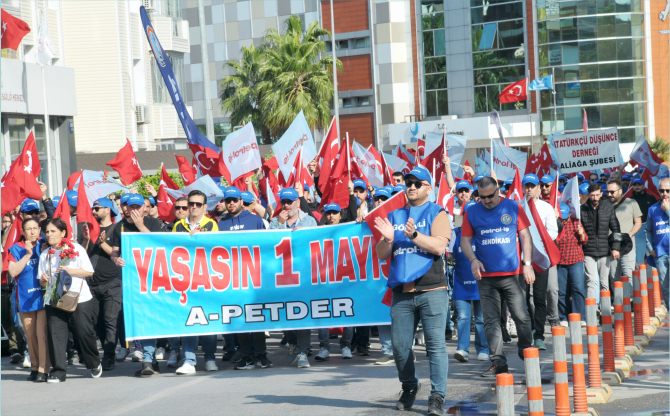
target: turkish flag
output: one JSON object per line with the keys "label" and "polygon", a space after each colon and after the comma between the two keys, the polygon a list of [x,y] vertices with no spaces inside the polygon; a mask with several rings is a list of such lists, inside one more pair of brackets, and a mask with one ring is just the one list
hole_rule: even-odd
{"label": "turkish flag", "polygon": [[83,178],[83,172],[80,173],[81,179],[81,186],[78,187],[77,208],[77,223],[88,223],[91,244],[95,244],[97,242],[100,232],[100,227],[92,212],[85,189]]}
{"label": "turkish flag", "polygon": [[451,193],[451,191],[447,183],[444,175],[442,175],[440,179],[439,189],[439,193],[437,198],[436,203],[446,209],[453,219],[454,211],[455,195]]}
{"label": "turkish flag", "polygon": [[196,181],[196,171],[189,162],[186,157],[180,156],[175,154],[176,162],[177,160],[178,167],[183,183],[185,187],[191,184]]}
{"label": "turkish flag", "polygon": [[[384,186],[392,185],[393,184],[393,180],[392,176],[394,172],[388,165],[386,161],[386,159],[383,153],[377,153],[381,156],[381,160],[383,175],[383,182]],[[370,148],[374,150],[374,147]],[[376,153],[376,148],[375,151]]]}
{"label": "turkish flag", "polygon": [[417,144],[416,152],[417,156],[421,162],[424,159],[425,155],[425,140],[421,139],[418,139]]}
{"label": "turkish flag", "polygon": [[9,233],[6,242],[4,246],[4,252],[2,258],[2,284],[6,284],[6,273],[8,269],[9,263],[9,253],[7,249],[17,243],[22,235],[22,218],[20,214],[17,214],[13,223],[8,232]]}
{"label": "turkish flag", "polygon": [[[60,199],[54,213],[53,218],[61,218],[66,224],[68,232],[68,239],[72,239],[73,233],[71,222],[70,211],[70,207],[67,199],[66,190],[64,190],[60,197]],[[85,186],[80,186],[80,189],[85,188]]]}
{"label": "turkish flag", "polygon": [[557,175],[551,189],[550,193],[549,200],[547,201],[554,209],[559,208],[560,200],[560,196],[561,196],[558,190],[559,184],[559,179],[558,175]]}
{"label": "turkish flag", "polygon": [[372,233],[375,240],[375,244],[381,240],[382,235],[375,227],[375,219],[379,217],[383,219],[387,219],[389,213],[398,209],[404,208],[407,203],[405,192],[400,192],[395,195],[368,213],[365,219]]}
{"label": "turkish flag", "polygon": [[21,153],[14,161],[1,180],[2,194],[2,204],[1,215],[4,215],[14,209],[19,205],[27,198],[39,200],[42,195],[42,191],[36,179],[37,175],[41,172],[41,167],[32,132],[31,132],[25,143]]}
{"label": "turkish flag", "polygon": [[[221,177],[225,178],[229,185],[231,183],[230,174],[226,167],[222,156],[214,150],[191,143],[189,143],[189,146],[194,155],[193,160],[193,166],[201,171],[203,175],[208,175],[211,177]],[[223,164],[223,172],[219,165]]]}
{"label": "turkish flag", "polygon": [[278,198],[277,194],[281,189],[279,182],[274,172],[279,169],[279,167],[275,156],[265,161],[261,167],[258,177],[261,197],[269,204],[273,203],[271,201],[277,202]]}
{"label": "turkish flag", "polygon": [[[442,157],[445,151],[445,137],[443,133],[443,138],[441,144],[436,148],[432,152],[419,162],[419,163],[427,168],[430,173],[431,171],[435,178],[443,175],[445,171],[444,169],[444,165],[442,161]],[[433,167],[436,169],[433,172]]]}
{"label": "turkish flag", "polygon": [[527,100],[527,80],[526,78],[509,85],[500,93],[499,97],[499,101],[501,104]]}
{"label": "turkish flag", "polygon": [[548,145],[545,143],[537,154],[532,155],[528,161],[526,165],[526,169],[524,174],[532,173],[537,175],[540,179],[543,175],[550,174],[550,168],[553,161],[549,152]]}
{"label": "turkish flag", "polygon": [[172,222],[176,219],[174,207],[175,199],[167,193],[166,189],[180,189],[169,176],[164,166],[161,166],[161,178],[156,201],[157,205],[158,214],[162,221]]}
{"label": "turkish flag", "polygon": [[348,183],[350,179],[349,156],[348,145],[341,146],[329,178],[322,194],[321,207],[329,203],[338,203],[342,209],[349,207],[349,198]]}
{"label": "turkish flag", "polygon": [[119,151],[114,159],[105,164],[118,172],[122,182],[126,185],[129,185],[142,177],[142,172],[131,144],[128,138],[126,145]]}
{"label": "turkish flag", "polygon": [[506,197],[507,199],[511,199],[515,201],[519,201],[524,198],[523,188],[518,168],[515,168],[516,172],[514,177],[513,182],[507,192]]}
{"label": "turkish flag", "polygon": [[317,169],[320,175],[319,190],[323,193],[326,186],[332,170],[334,166],[339,149],[339,144],[337,126],[334,117],[331,125],[322,143],[321,148],[317,157]]}
{"label": "turkish flag", "polygon": [[395,156],[407,162],[407,167],[403,171],[403,173],[409,173],[414,166],[416,160],[415,156],[405,150],[403,144],[399,143],[396,148],[396,152]]}
{"label": "turkish flag", "polygon": [[2,8],[1,15],[2,24],[0,29],[1,37],[1,48],[3,49],[8,48],[17,51],[21,41],[31,30],[27,23],[13,16]]}

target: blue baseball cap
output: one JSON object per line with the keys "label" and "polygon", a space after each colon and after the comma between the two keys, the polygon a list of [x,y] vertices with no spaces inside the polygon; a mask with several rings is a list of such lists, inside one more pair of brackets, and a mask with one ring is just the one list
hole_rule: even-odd
{"label": "blue baseball cap", "polygon": [[105,197],[94,200],[93,207],[98,206],[104,207],[110,209],[113,215],[117,215],[117,213],[115,205],[111,200]]}
{"label": "blue baseball cap", "polygon": [[237,199],[241,198],[241,191],[236,187],[232,186],[228,188],[227,188],[224,193],[224,199],[232,198],[236,198]]}
{"label": "blue baseball cap", "polygon": [[133,194],[127,193],[125,194],[123,194],[120,199],[122,205],[125,204],[127,204],[128,198]]}
{"label": "blue baseball cap", "polygon": [[558,188],[560,190],[558,191],[562,193],[566,186],[566,183],[562,183],[564,184],[560,184]]}
{"label": "blue baseball cap", "polygon": [[475,185],[474,188],[473,192],[477,192],[478,190],[478,185]]}
{"label": "blue baseball cap", "polygon": [[540,181],[541,182],[545,184],[553,183],[555,182],[555,178],[551,175],[549,175],[547,174],[542,177]]}
{"label": "blue baseball cap", "polygon": [[395,194],[399,192],[404,192],[406,188],[407,187],[403,184],[399,184],[394,187],[393,188],[392,193]]}
{"label": "blue baseball cap", "polygon": [[539,185],[539,178],[534,174],[530,173],[525,175],[524,176],[522,180],[522,185],[527,185],[525,184],[531,183],[535,185]]}
{"label": "blue baseball cap", "polygon": [[607,185],[608,184],[604,183],[601,185],[601,189],[603,193],[606,193],[607,191]]}
{"label": "blue baseball cap", "polygon": [[577,176],[578,179],[586,179],[582,173],[580,172],[578,172],[576,176]]}
{"label": "blue baseball cap", "polygon": [[383,197],[389,198],[391,197],[391,193],[386,189],[385,188],[381,188],[377,190],[374,195],[374,198]]}
{"label": "blue baseball cap", "polygon": [[130,195],[126,202],[128,206],[135,205],[144,205],[144,197],[139,194],[130,194]]}
{"label": "blue baseball cap", "polygon": [[286,188],[282,190],[281,190],[278,195],[280,199],[280,201],[283,200],[289,200],[293,201],[298,200],[299,196],[296,190],[292,188]]}
{"label": "blue baseball cap", "polygon": [[32,199],[25,199],[21,205],[20,210],[22,212],[27,212],[35,210],[39,210],[39,206],[38,202]]}
{"label": "blue baseball cap", "polygon": [[632,180],[633,178],[633,176],[629,173],[627,173],[622,176],[622,180]]}
{"label": "blue baseball cap", "polygon": [[471,191],[473,190],[473,188],[471,184],[468,181],[462,180],[458,182],[457,181],[455,188],[457,190],[465,188]]}
{"label": "blue baseball cap", "polygon": [[243,191],[242,193],[241,191],[241,197],[244,203],[251,203],[255,201],[255,199],[254,195],[247,191]]}
{"label": "blue baseball cap", "polygon": [[476,177],[475,175],[474,182],[475,184],[479,182],[483,177],[484,179],[484,175],[477,175]]}
{"label": "blue baseball cap", "polygon": [[505,189],[507,190],[512,184],[514,180],[513,178],[510,178],[504,182]]}
{"label": "blue baseball cap", "polygon": [[156,205],[156,202],[154,198],[152,197],[154,196],[149,196],[148,198],[150,202],[151,205]]}
{"label": "blue baseball cap", "polygon": [[603,172],[599,175],[601,176],[603,175],[607,177],[608,179],[610,176],[607,172]]}
{"label": "blue baseball cap", "polygon": [[559,205],[560,209],[560,214],[562,219],[568,219],[570,215],[570,209],[568,205],[563,203],[562,203]]}
{"label": "blue baseball cap", "polygon": [[68,203],[71,207],[77,207],[78,192],[76,191],[71,190],[66,192]]}
{"label": "blue baseball cap", "polygon": [[644,185],[644,182],[642,178],[638,177],[636,178],[632,181],[632,184],[640,184]]}
{"label": "blue baseball cap", "polygon": [[55,209],[57,207],[60,200],[60,196],[57,196],[52,199],[52,203]]}
{"label": "blue baseball cap", "polygon": [[587,195],[588,193],[588,188],[590,185],[589,183],[583,182],[579,187],[579,194],[582,195]]}
{"label": "blue baseball cap", "polygon": [[389,195],[393,193],[394,187],[392,185],[388,185],[380,189],[385,189],[389,194]]}
{"label": "blue baseball cap", "polygon": [[464,205],[463,209],[463,213],[464,213],[471,207],[477,204],[473,201],[469,201]]}
{"label": "blue baseball cap", "polygon": [[360,179],[357,179],[353,181],[353,184],[354,188],[358,188],[359,187],[365,189],[363,190],[367,189],[367,187],[364,181]]}
{"label": "blue baseball cap", "polygon": [[330,203],[324,206],[324,213],[331,211],[340,212],[341,212],[341,208],[340,208],[339,204],[335,203]]}
{"label": "blue baseball cap", "polygon": [[424,181],[424,180],[432,184],[432,179],[430,174],[427,169],[423,168],[415,167],[414,169],[404,176],[404,179],[408,179],[408,177],[412,176],[420,180]]}

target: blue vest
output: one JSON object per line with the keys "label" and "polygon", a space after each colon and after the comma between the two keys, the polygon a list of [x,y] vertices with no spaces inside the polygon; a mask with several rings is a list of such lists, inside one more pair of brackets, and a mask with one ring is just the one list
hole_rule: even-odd
{"label": "blue vest", "polygon": [[471,264],[461,250],[461,227],[456,230],[456,235],[453,254],[455,262],[453,285],[453,299],[458,300],[480,300],[479,296],[477,282],[476,278],[472,274]]}
{"label": "blue vest", "polygon": [[405,225],[410,217],[414,219],[416,231],[429,236],[431,235],[431,228],[434,220],[443,208],[434,203],[427,202],[420,206],[398,209],[388,214],[389,220],[394,227],[394,240],[393,244],[390,271],[387,286],[392,289],[397,286],[415,281],[428,272],[436,258],[432,253],[425,251],[404,235]]}
{"label": "blue vest", "polygon": [[473,242],[476,248],[477,258],[484,265],[486,272],[483,276],[499,273],[513,272],[519,269],[520,264],[517,234],[517,224],[519,208],[519,203],[509,199],[501,199],[500,203],[492,210],[486,208],[481,202],[469,208],[467,218],[473,231]]}
{"label": "blue vest", "polygon": [[653,233],[652,240],[652,244],[657,256],[658,257],[670,254],[669,246],[670,234],[669,219],[668,214],[661,209],[660,201],[649,207],[647,221],[652,221],[652,227]]}
{"label": "blue vest", "polygon": [[[40,240],[33,249],[33,254],[23,270],[17,278],[16,291],[18,300],[19,312],[28,312],[40,310],[44,308],[44,301],[45,289],[41,287],[38,273]],[[8,249],[17,262],[24,257],[26,253],[26,248],[18,243]]]}

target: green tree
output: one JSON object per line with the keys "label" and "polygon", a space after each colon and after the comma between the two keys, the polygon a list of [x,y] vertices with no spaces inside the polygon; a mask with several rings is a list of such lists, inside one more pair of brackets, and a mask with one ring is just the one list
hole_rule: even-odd
{"label": "green tree", "polygon": [[[156,174],[152,175],[144,175],[139,179],[131,184],[128,188],[137,190],[138,193],[144,197],[152,196],[145,190],[145,184],[147,183],[153,186],[156,191],[158,192],[160,184],[160,169]],[[176,173],[168,172],[168,174],[173,181],[181,188],[184,186],[180,174]],[[121,191],[120,194],[124,194]]]}
{"label": "green tree", "polygon": [[664,139],[657,135],[655,141],[649,143],[651,150],[664,160],[667,161],[669,160],[669,155],[670,147],[668,141]]}

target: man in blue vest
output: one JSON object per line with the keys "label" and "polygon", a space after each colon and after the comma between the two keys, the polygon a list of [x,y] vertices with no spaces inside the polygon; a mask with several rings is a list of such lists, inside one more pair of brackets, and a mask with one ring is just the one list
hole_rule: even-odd
{"label": "man in blue vest", "polygon": [[654,259],[659,276],[659,281],[661,288],[662,295],[666,305],[670,307],[669,298],[669,274],[668,270],[669,262],[669,242],[670,238],[669,213],[670,179],[666,177],[660,180],[658,188],[661,200],[650,207],[648,211],[646,226],[646,242],[647,248]]}
{"label": "man in blue vest", "polygon": [[[516,325],[518,337],[518,355],[523,360],[523,350],[532,345],[531,321],[527,308],[523,286],[534,284],[535,274],[532,265],[532,240],[529,230],[530,223],[524,211],[516,201],[500,198],[497,182],[493,178],[485,177],[479,183],[480,202],[466,212],[463,220],[461,246],[462,252],[470,262],[473,274],[479,281],[478,285],[485,326],[485,332],[490,351],[491,366],[481,377],[494,377],[498,374],[508,372],[507,360],[502,350],[503,343],[500,324],[501,302],[504,300]],[[523,262],[521,261],[518,238],[523,242]],[[476,255],[472,248],[473,241],[476,249]]]}
{"label": "man in blue vest", "polygon": [[410,410],[421,386],[416,374],[412,346],[417,323],[421,318],[430,365],[431,393],[428,402],[428,415],[442,415],[447,381],[448,359],[444,337],[448,315],[448,301],[445,254],[451,234],[450,220],[443,208],[427,200],[432,191],[431,176],[425,168],[415,168],[404,177],[408,204],[405,208],[392,211],[387,219],[375,218],[375,227],[383,236],[375,248],[380,260],[392,259],[387,286],[392,289],[393,295],[391,310],[393,354],[402,386],[402,394],[396,405],[397,410]]}

